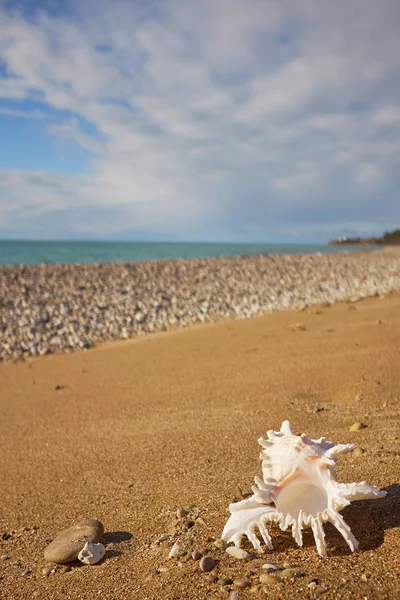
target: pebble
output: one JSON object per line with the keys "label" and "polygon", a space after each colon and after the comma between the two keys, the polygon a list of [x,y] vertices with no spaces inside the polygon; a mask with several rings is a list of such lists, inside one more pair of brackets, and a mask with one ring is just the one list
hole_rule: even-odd
{"label": "pebble", "polygon": [[276,565],[272,563],[265,563],[262,565],[262,569],[269,573],[275,572],[279,570],[279,567]]}
{"label": "pebble", "polygon": [[356,447],[354,451],[353,452],[353,456],[355,457],[359,457],[363,456],[364,452],[364,450],[360,447]]}
{"label": "pebble", "polygon": [[219,585],[224,586],[233,584],[233,580],[229,578],[219,578],[217,582]]}
{"label": "pebble", "polygon": [[239,592],[237,591],[232,591],[229,596],[229,600],[239,600]]}
{"label": "pebble", "polygon": [[47,546],[44,552],[44,557],[47,562],[62,564],[70,562],[77,559],[79,553],[85,545],[86,542],[90,542],[95,543],[100,541],[104,534],[104,526],[100,521],[93,519],[87,519],[74,524],[73,526],[57,535],[55,539]]}
{"label": "pebble", "polygon": [[244,560],[250,560],[254,557],[252,555],[242,548],[240,548],[235,546],[231,546],[227,548],[226,547],[226,552],[231,556],[237,559]]}
{"label": "pebble", "polygon": [[278,578],[297,578],[303,576],[303,573],[293,568],[287,568],[279,572],[278,576],[280,577]]}
{"label": "pebble", "polygon": [[212,582],[213,583],[219,582],[218,581],[218,576],[215,575],[210,573],[208,576],[208,581]]}
{"label": "pebble", "polygon": [[251,586],[251,581],[243,579],[235,579],[233,583],[237,588],[242,589],[246,588]]}
{"label": "pebble", "polygon": [[175,542],[170,551],[168,556],[169,558],[173,558],[183,556],[187,555],[187,551],[182,548],[179,542]]}
{"label": "pebble", "polygon": [[158,538],[158,539],[156,543],[159,545],[165,541],[169,540],[171,536],[170,534],[165,534]]}
{"label": "pebble", "polygon": [[51,563],[47,565],[42,569],[42,575],[47,576],[48,576],[56,570],[57,566],[57,564],[55,563]]}
{"label": "pebble", "polygon": [[313,589],[316,587],[317,587],[317,583],[314,581],[310,582],[307,586],[308,588]]}
{"label": "pebble", "polygon": [[184,508],[181,507],[177,509],[177,517],[178,519],[182,519],[186,517],[188,513]]}
{"label": "pebble", "polygon": [[5,555],[1,555],[0,558],[2,560],[9,560],[11,559],[11,555],[7,554],[3,554]]}
{"label": "pebble", "polygon": [[64,265],[17,265],[0,267],[0,328],[4,342],[0,348],[0,360],[10,360],[89,348],[99,342],[130,338],[148,333],[185,327],[197,322],[209,322],[250,317],[271,312],[291,309],[300,310],[313,305],[323,307],[338,301],[356,301],[364,297],[387,294],[400,289],[400,256],[366,252],[350,254],[274,256],[269,255],[149,262]]}
{"label": "pebble", "polygon": [[22,576],[29,576],[27,575],[31,574],[32,571],[29,569],[27,569],[23,571]]}
{"label": "pebble", "polygon": [[368,427],[368,426],[360,422],[355,422],[349,427],[349,431],[352,432],[354,432],[359,431]]}
{"label": "pebble", "polygon": [[186,520],[184,523],[184,528],[187,530],[191,529],[195,524],[194,521],[190,520]]}
{"label": "pebble", "polygon": [[359,402],[360,401],[364,400],[364,396],[362,394],[358,394],[355,398],[355,401]]}
{"label": "pebble", "polygon": [[226,550],[228,545],[226,541],[220,538],[213,543],[213,544],[216,548],[222,550]]}
{"label": "pebble", "polygon": [[202,554],[201,552],[197,550],[193,550],[192,555],[191,553],[192,559],[196,561],[201,559],[203,555]]}
{"label": "pebble", "polygon": [[200,567],[201,571],[206,572],[208,572],[212,570],[215,566],[215,560],[210,556],[205,556],[201,558],[200,563]]}

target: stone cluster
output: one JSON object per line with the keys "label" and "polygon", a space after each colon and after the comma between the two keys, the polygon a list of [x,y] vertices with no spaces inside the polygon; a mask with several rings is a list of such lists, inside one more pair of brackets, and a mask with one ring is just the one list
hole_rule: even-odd
{"label": "stone cluster", "polygon": [[135,263],[115,263],[64,265],[7,266],[0,268],[0,361],[89,348],[99,342],[128,338],[152,332],[169,330],[194,324],[228,319],[247,318],[269,312],[290,309],[301,309],[316,304],[348,300],[355,301],[367,296],[386,294],[400,289],[400,253],[369,252],[322,255],[259,255],[251,257],[216,258]]}

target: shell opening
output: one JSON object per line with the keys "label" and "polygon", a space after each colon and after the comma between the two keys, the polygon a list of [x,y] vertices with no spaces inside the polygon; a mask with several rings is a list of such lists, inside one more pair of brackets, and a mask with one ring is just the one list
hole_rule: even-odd
{"label": "shell opening", "polygon": [[278,511],[285,515],[289,515],[297,520],[302,510],[305,517],[311,516],[315,517],[329,507],[328,502],[329,502],[328,495],[323,487],[311,483],[294,481],[281,489],[280,493],[277,495],[275,503]]}

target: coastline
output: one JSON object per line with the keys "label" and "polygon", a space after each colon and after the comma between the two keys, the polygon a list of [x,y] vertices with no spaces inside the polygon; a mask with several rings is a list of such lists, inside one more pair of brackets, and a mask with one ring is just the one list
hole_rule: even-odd
{"label": "coastline", "polygon": [[208,323],[245,318],[283,310],[303,310],[314,305],[343,301],[354,302],[369,296],[383,295],[400,290],[400,252],[394,249],[383,249],[376,252],[316,255],[268,255],[129,263],[112,263],[14,266],[0,267],[0,324],[1,330],[0,361],[85,349],[102,343],[185,327],[198,323]]}

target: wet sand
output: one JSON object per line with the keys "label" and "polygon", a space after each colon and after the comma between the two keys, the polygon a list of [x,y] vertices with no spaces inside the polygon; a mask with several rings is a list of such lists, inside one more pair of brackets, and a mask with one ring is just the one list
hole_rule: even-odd
{"label": "wet sand", "polygon": [[[400,294],[298,312],[283,312],[115,343],[85,352],[47,356],[0,365],[1,502],[0,509],[0,599],[47,599],[178,599],[229,598],[236,586],[213,584],[189,555],[168,560],[168,553],[184,524],[176,518],[176,508],[193,506],[187,518],[196,522],[182,537],[187,548],[209,553],[218,561],[217,576],[251,581],[251,589],[240,590],[238,598],[296,598],[391,599],[400,597]],[[355,503],[342,513],[360,543],[360,551],[352,554],[339,534],[327,525],[328,557],[321,559],[308,532],[303,548],[298,548],[290,534],[270,527],[275,550],[262,555],[265,561],[295,568],[305,574],[297,579],[259,584],[260,565],[238,561],[213,546],[227,519],[229,501],[249,492],[255,474],[260,474],[258,438],[271,428],[278,429],[284,419],[289,419],[295,432],[305,432],[312,437],[324,436],[337,443],[355,442],[365,453],[343,456],[337,466],[340,482],[365,480],[388,491],[385,499]],[[85,517],[99,518],[105,525],[106,558],[94,567],[73,564],[69,571],[43,576],[43,550],[56,533]],[[359,420],[369,427],[357,432],[349,432],[349,426]]]}

